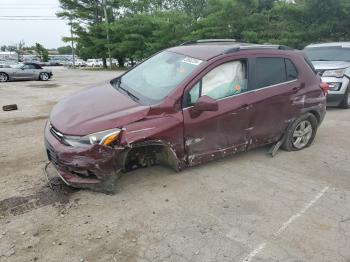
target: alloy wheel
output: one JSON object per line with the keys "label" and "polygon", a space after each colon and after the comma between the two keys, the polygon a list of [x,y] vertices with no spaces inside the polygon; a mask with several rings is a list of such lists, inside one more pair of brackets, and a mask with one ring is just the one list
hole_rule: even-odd
{"label": "alloy wheel", "polygon": [[41,76],[41,80],[46,81],[50,78],[49,77],[47,73],[42,73]]}
{"label": "alloy wheel", "polygon": [[0,82],[6,82],[8,79],[7,75],[3,73],[0,73]]}
{"label": "alloy wheel", "polygon": [[293,146],[298,149],[301,149],[307,146],[312,136],[313,132],[313,128],[311,122],[307,120],[305,120],[300,122],[294,131],[293,136]]}

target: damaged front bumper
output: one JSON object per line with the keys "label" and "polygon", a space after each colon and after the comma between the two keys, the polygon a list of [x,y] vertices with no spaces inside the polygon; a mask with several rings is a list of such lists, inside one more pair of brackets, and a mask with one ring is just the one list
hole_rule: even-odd
{"label": "damaged front bumper", "polygon": [[85,147],[76,148],[62,144],[56,137],[54,137],[50,131],[49,124],[45,128],[45,146],[49,161],[51,161],[55,167],[59,175],[65,183],[73,187],[82,188],[92,188],[97,187],[104,183],[113,181],[117,178],[117,174],[122,170],[122,163],[119,163],[118,160],[125,148],[114,148],[101,145],[93,145]]}

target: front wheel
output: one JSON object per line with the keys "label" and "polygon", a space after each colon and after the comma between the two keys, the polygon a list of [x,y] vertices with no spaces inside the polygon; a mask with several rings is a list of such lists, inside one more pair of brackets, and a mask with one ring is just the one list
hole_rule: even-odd
{"label": "front wheel", "polygon": [[345,109],[349,109],[350,107],[350,88],[349,86],[346,92],[343,100],[340,106],[341,108]]}
{"label": "front wheel", "polygon": [[8,75],[5,73],[0,73],[0,82],[7,82],[9,79]]}
{"label": "front wheel", "polygon": [[285,141],[284,140],[283,148],[288,151],[298,151],[310,146],[313,142],[316,135],[318,125],[316,117],[312,113],[308,113],[295,120],[293,124],[288,128]]}
{"label": "front wheel", "polygon": [[39,79],[42,81],[48,81],[49,79],[49,74],[47,73],[42,73],[39,75]]}

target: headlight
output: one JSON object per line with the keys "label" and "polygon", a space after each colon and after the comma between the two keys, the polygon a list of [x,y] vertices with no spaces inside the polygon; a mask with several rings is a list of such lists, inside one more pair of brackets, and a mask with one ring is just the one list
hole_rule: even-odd
{"label": "headlight", "polygon": [[344,75],[346,69],[340,69],[338,70],[329,70],[324,72],[322,76],[323,77],[331,77],[342,78]]}
{"label": "headlight", "polygon": [[342,83],[328,83],[329,85],[329,90],[332,91],[339,91],[342,85]]}
{"label": "headlight", "polygon": [[97,144],[103,145],[107,146],[118,140],[119,135],[121,130],[119,129],[111,129],[113,130],[108,130],[96,133],[81,137],[75,136],[64,136],[63,139],[67,144],[74,147],[78,147]]}

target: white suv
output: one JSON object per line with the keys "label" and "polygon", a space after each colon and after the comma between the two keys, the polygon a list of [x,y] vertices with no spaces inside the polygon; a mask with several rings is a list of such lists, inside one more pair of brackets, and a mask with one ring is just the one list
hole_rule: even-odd
{"label": "white suv", "polygon": [[348,109],[350,105],[350,42],[337,42],[339,43],[334,43],[312,44],[304,48],[304,51],[313,64],[317,72],[322,78],[323,82],[328,82],[330,89],[327,101],[328,106],[336,106]]}

